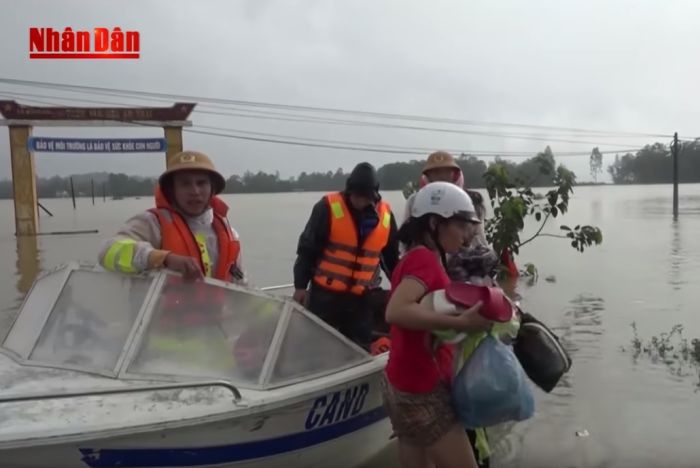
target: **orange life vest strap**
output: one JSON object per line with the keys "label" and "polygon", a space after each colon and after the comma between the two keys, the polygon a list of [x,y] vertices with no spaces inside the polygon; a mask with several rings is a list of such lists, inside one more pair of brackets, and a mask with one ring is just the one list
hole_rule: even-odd
{"label": "orange life vest strap", "polygon": [[354,294],[363,294],[373,283],[374,277],[380,262],[381,252],[388,242],[389,237],[391,216],[389,204],[381,201],[377,207],[379,218],[377,226],[363,239],[363,244],[359,245],[357,226],[342,194],[338,192],[326,196],[330,214],[330,229],[328,242],[324,249],[315,271],[314,282],[325,289],[340,292],[350,292]]}

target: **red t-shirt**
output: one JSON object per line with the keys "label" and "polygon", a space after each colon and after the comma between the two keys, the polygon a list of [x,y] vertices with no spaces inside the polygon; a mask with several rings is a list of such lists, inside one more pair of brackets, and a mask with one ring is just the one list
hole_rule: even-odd
{"label": "red t-shirt", "polygon": [[[432,334],[428,331],[409,329],[396,325],[391,325],[390,330],[391,346],[386,371],[387,379],[397,390],[409,393],[425,393],[433,390],[441,379],[450,384],[454,346],[444,344],[434,351],[432,344]],[[391,281],[392,292],[398,286],[403,278],[411,277],[423,283],[426,288],[426,293],[443,289],[451,282],[440,262],[434,253],[425,247],[417,247],[407,252],[393,271]]]}

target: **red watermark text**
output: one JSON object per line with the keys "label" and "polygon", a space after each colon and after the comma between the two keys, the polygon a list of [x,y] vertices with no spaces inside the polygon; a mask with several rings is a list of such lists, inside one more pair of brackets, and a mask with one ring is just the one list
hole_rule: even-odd
{"label": "red watermark text", "polygon": [[138,31],[122,31],[119,26],[112,29],[100,27],[94,28],[92,32],[88,31],[75,31],[70,27],[66,27],[61,31],[50,28],[39,28],[31,27],[29,31],[29,59],[140,59],[140,35]]}

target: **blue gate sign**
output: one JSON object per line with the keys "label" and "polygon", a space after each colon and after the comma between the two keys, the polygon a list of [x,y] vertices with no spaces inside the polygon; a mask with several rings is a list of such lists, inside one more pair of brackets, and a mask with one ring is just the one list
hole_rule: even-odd
{"label": "blue gate sign", "polygon": [[166,140],[162,138],[117,139],[65,138],[41,137],[30,137],[28,140],[28,150],[36,152],[54,152],[77,153],[134,153],[157,152],[164,152],[166,148]]}

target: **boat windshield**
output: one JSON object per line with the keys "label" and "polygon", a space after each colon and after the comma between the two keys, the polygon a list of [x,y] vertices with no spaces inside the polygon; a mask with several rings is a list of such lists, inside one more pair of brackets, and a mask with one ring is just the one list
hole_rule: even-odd
{"label": "boat windshield", "polygon": [[49,365],[107,373],[113,371],[124,348],[130,332],[152,282],[150,278],[107,275],[79,269],[59,269],[36,281],[24,302],[17,318],[5,341],[4,346],[30,361]]}
{"label": "boat windshield", "polygon": [[92,372],[123,379],[172,380],[222,379],[244,388],[270,388],[345,369],[371,359],[368,354],[297,304],[282,298],[212,280],[185,283],[180,276],[164,272],[145,275],[126,276],[105,271],[100,268],[75,264],[52,271],[37,279],[21,307],[17,318],[2,346],[25,363]]}

